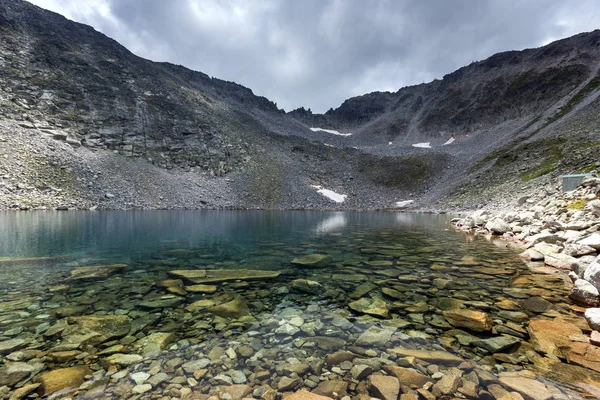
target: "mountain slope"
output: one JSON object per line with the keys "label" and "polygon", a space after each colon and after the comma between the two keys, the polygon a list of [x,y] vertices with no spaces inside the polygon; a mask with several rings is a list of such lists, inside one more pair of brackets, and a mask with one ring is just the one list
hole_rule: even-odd
{"label": "mountain slope", "polygon": [[[417,206],[478,206],[510,188],[526,192],[561,173],[593,168],[600,140],[597,130],[600,48],[600,31],[577,35],[538,49],[502,53],[460,69],[430,83],[403,88],[394,93],[372,93],[346,100],[340,107],[318,115],[302,108],[286,113],[264,97],[254,95],[250,89],[169,63],[157,63],[135,56],[118,43],[91,28],[19,0],[0,0],[0,208],[72,207],[77,208],[332,208],[367,209],[392,207],[396,201],[414,199]],[[314,185],[348,195],[345,202],[339,204],[318,193]],[[353,133],[345,136],[308,129],[319,127]]]}

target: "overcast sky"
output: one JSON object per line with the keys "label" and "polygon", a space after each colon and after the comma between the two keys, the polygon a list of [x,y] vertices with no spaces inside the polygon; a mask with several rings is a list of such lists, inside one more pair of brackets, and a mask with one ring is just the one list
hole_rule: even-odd
{"label": "overcast sky", "polygon": [[540,46],[554,40],[600,27],[600,1],[594,0],[269,0],[29,0],[35,4],[91,26],[118,41],[139,56],[157,61],[168,61],[249,87],[258,95],[266,96],[288,111],[301,106],[320,112],[340,105],[346,98],[374,91],[395,91],[404,86],[430,81],[463,66],[501,51]]}

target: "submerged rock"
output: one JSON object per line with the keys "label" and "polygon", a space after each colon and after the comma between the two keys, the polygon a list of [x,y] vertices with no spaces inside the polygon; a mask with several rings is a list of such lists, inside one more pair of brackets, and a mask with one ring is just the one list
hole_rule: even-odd
{"label": "submerged rock", "polygon": [[127,264],[114,264],[110,265],[90,266],[76,268],[70,271],[69,281],[80,281],[95,280],[104,279],[118,272],[121,272],[127,268]]}
{"label": "submerged rock", "polygon": [[[89,316],[71,317],[67,318],[68,325],[62,332],[62,337],[69,341],[70,338],[75,339],[79,337],[93,335],[94,341],[98,343],[122,337],[128,334],[131,328],[131,320],[126,316],[103,316],[91,315]],[[73,340],[75,343],[77,340]]]}
{"label": "submerged rock", "polygon": [[67,388],[77,388],[85,381],[85,376],[93,372],[86,366],[76,366],[74,367],[66,368],[54,370],[43,374],[40,376],[39,381],[41,384],[41,392],[46,396]]}
{"label": "submerged rock", "polygon": [[224,269],[222,270],[178,270],[168,271],[168,274],[173,277],[180,278],[186,281],[196,284],[216,283],[229,281],[242,280],[254,280],[273,279],[279,277],[280,272],[263,270],[237,269]]}
{"label": "submerged rock", "polygon": [[593,307],[598,306],[599,302],[599,298],[600,294],[597,288],[587,281],[582,279],[578,279],[574,282],[574,286],[569,295],[570,299],[577,303]]}
{"label": "submerged rock", "polygon": [[370,395],[376,398],[384,400],[397,400],[400,390],[400,385],[398,380],[396,377],[388,376],[376,375],[372,375],[368,378],[367,385]]}
{"label": "submerged rock", "polygon": [[570,336],[582,335],[582,331],[577,327],[566,322],[550,320],[540,320],[531,320],[527,329],[530,336],[530,342],[533,346],[535,350],[543,354],[547,354],[557,356],[562,356],[561,347],[568,346],[571,342]]}
{"label": "submerged rock", "polygon": [[290,283],[290,287],[292,291],[314,295],[323,294],[325,289],[319,282],[314,281],[306,279],[295,279]]}
{"label": "submerged rock", "polygon": [[450,325],[457,327],[461,327],[480,332],[491,331],[493,324],[492,318],[485,312],[467,309],[451,309],[453,310],[444,311],[443,315]]}
{"label": "submerged rock", "polygon": [[349,308],[360,313],[367,314],[379,317],[388,318],[389,312],[386,302],[382,300],[369,298],[362,298],[349,304]]}
{"label": "submerged rock", "polygon": [[425,361],[429,363],[450,366],[457,366],[466,360],[445,351],[433,350],[413,350],[401,348],[388,349],[388,352],[401,357],[413,357]]}
{"label": "submerged rock", "polygon": [[291,263],[297,265],[304,267],[309,267],[313,268],[320,267],[324,267],[330,264],[333,260],[328,255],[320,254],[312,254],[304,256],[298,257],[292,260]]}
{"label": "submerged rock", "polygon": [[521,340],[513,336],[504,335],[496,337],[485,339],[477,340],[472,342],[472,345],[482,348],[492,353],[498,353],[508,349],[516,345],[517,344],[521,343]]}
{"label": "submerged rock", "polygon": [[246,301],[239,299],[234,300],[208,309],[208,312],[219,317],[238,318],[246,315],[250,312]]}

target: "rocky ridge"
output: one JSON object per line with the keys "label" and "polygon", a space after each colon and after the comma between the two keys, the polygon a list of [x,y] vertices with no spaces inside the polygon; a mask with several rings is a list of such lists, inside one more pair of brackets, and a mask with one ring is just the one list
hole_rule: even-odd
{"label": "rocky ridge", "polygon": [[[286,113],[269,100],[253,94],[250,89],[169,63],[156,63],[139,58],[114,41],[90,28],[22,1],[1,0],[0,5],[0,132],[7,143],[3,175],[8,175],[0,189],[0,208],[30,209],[45,208],[281,208],[372,209],[393,208],[396,201],[415,200],[413,206],[441,209],[474,207],[491,201],[506,186],[521,185],[531,193],[548,177],[593,167],[600,140],[593,127],[598,126],[598,31],[577,35],[537,49],[502,53],[460,69],[430,83],[401,89],[395,93],[373,93],[351,99],[321,116],[302,109]],[[39,170],[40,166],[26,157],[13,164],[9,149],[29,151],[32,144],[27,141],[57,142],[51,155],[40,144],[38,161],[62,153],[60,166],[72,171],[73,179],[87,182],[76,191]],[[313,192],[311,184],[349,195],[347,201],[337,204]],[[352,131],[354,135],[345,137],[309,130],[315,126]],[[27,187],[51,187],[60,190],[62,199],[31,190]],[[432,149],[412,147],[417,142],[432,142]],[[15,181],[18,169],[27,171],[21,182]],[[110,160],[96,170],[97,159]],[[97,179],[98,171],[107,179]]]}

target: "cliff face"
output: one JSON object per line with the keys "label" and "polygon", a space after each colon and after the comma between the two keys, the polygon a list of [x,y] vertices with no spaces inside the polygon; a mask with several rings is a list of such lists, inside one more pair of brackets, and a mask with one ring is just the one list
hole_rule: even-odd
{"label": "cliff face", "polygon": [[[416,204],[429,206],[436,203],[476,206],[509,187],[523,186],[521,190],[533,190],[539,181],[565,172],[593,169],[600,139],[598,135],[600,31],[577,35],[538,49],[502,53],[460,69],[430,83],[403,88],[394,93],[372,93],[346,100],[340,107],[318,115],[302,108],[286,113],[264,97],[257,96],[248,88],[168,63],[157,63],[135,56],[118,43],[91,28],[19,0],[0,0],[0,151],[4,157],[0,165],[0,208],[74,207],[137,208],[221,207],[298,208],[386,208],[401,200],[416,199]],[[335,203],[319,194],[311,185],[326,187],[349,196],[344,203]],[[310,131],[310,127],[328,128],[353,133],[350,137]],[[416,148],[411,145],[426,142],[431,148]]]}

